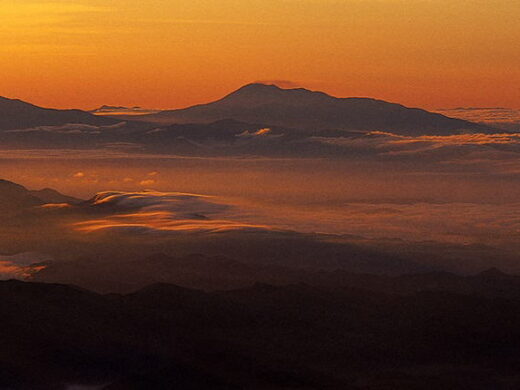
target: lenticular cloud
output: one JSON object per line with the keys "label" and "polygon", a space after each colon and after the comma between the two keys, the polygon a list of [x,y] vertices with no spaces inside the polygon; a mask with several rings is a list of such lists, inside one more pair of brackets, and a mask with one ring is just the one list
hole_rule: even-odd
{"label": "lenticular cloud", "polygon": [[104,192],[98,194],[87,203],[87,209],[100,217],[74,224],[76,230],[83,232],[91,232],[107,230],[113,230],[142,233],[205,232],[218,232],[240,230],[267,230],[268,226],[256,225],[244,222],[244,216],[237,207],[219,202],[212,197],[194,194],[178,193],[167,193],[152,191],[142,192]]}

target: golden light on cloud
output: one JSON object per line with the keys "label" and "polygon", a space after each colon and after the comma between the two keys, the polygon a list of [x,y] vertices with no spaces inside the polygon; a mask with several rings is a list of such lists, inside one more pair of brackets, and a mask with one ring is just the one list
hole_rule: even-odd
{"label": "golden light on cloud", "polygon": [[168,213],[156,212],[158,213],[141,213],[118,215],[110,218],[81,222],[74,225],[75,230],[86,233],[107,230],[121,230],[134,229],[139,232],[160,232],[164,233],[171,232],[199,232],[214,233],[238,230],[249,230],[268,229],[267,226],[248,224],[225,220],[200,220],[186,219],[172,220],[172,216]]}
{"label": "golden light on cloud", "polygon": [[245,222],[239,213],[233,211],[233,206],[225,204],[216,203],[211,197],[201,195],[181,193],[166,193],[151,191],[129,193],[113,191],[97,194],[90,202],[91,207],[107,213],[103,217],[84,220],[71,224],[74,230],[80,232],[87,233],[110,230],[115,231],[135,231],[141,233],[203,232],[210,233],[241,230],[269,230],[269,226]]}
{"label": "golden light on cloud", "polygon": [[36,273],[46,268],[46,267],[42,265],[34,266],[27,266],[19,265],[13,262],[4,260],[0,260],[0,280],[13,279],[27,279]]}
{"label": "golden light on cloud", "polygon": [[48,203],[50,204],[45,204],[41,206],[42,208],[47,209],[61,209],[70,208],[71,206],[70,204],[66,203]]}

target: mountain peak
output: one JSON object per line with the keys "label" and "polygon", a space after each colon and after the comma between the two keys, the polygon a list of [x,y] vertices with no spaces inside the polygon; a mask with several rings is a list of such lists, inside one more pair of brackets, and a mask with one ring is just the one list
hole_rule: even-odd
{"label": "mountain peak", "polygon": [[322,92],[317,92],[302,88],[295,88],[285,89],[273,84],[251,83],[242,87],[221,99],[220,103],[236,105],[245,105],[249,106],[253,105],[289,104],[287,105],[307,105],[318,104],[335,100],[335,98]]}
{"label": "mountain peak", "polygon": [[235,96],[249,96],[270,95],[274,95],[279,94],[284,92],[282,91],[287,91],[273,84],[251,83],[241,87],[237,90],[224,97],[224,99]]}
{"label": "mountain peak", "polygon": [[255,92],[261,92],[268,93],[266,92],[275,93],[305,93],[309,94],[330,96],[323,92],[312,91],[308,89],[302,87],[296,88],[284,88],[279,86],[275,84],[255,83],[251,83],[243,86],[231,94],[232,95],[236,93]]}
{"label": "mountain peak", "polygon": [[321,130],[390,131],[397,134],[410,135],[444,135],[470,131],[488,132],[491,128],[462,120],[450,118],[439,114],[371,98],[338,98],[319,91],[313,91],[303,88],[285,89],[274,84],[252,83],[242,87],[219,100],[182,109],[163,111],[157,114],[145,116],[145,120],[162,123],[210,123],[225,119],[231,119],[248,123],[260,123],[266,126],[276,126],[317,131]]}
{"label": "mountain peak", "polygon": [[243,90],[260,90],[264,89],[264,90],[268,89],[273,90],[281,90],[284,88],[281,88],[274,84],[256,83],[250,83],[240,87],[237,91],[237,92]]}

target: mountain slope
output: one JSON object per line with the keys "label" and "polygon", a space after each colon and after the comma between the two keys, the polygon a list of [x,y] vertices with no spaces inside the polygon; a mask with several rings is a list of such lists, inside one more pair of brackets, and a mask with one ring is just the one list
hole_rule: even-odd
{"label": "mountain slope", "polygon": [[66,195],[62,194],[55,190],[50,188],[45,188],[40,190],[33,190],[29,191],[31,195],[35,196],[43,202],[47,204],[51,203],[55,204],[60,203],[76,204],[82,202],[82,200]]}
{"label": "mountain slope", "polygon": [[9,99],[4,97],[0,97],[0,130],[25,129],[40,126],[58,126],[70,123],[77,123],[93,125],[109,125],[117,123],[115,119],[99,117],[80,110],[62,110],[42,108],[16,99]]}
{"label": "mountain slope", "polygon": [[315,130],[334,129],[369,131],[377,130],[395,132],[401,134],[448,134],[464,131],[487,131],[487,126],[456,119],[414,108],[408,108],[401,105],[368,98],[337,98],[321,92],[315,92],[304,89],[283,89],[273,85],[249,84],[215,102],[177,110],[171,110],[141,117],[142,120],[170,123],[209,122],[226,119],[233,119],[246,122]]}
{"label": "mountain slope", "polygon": [[15,210],[22,208],[40,205],[44,203],[41,199],[32,194],[24,187],[18,184],[12,183],[12,182],[0,179],[0,211],[2,213]]}
{"label": "mountain slope", "polygon": [[80,200],[61,194],[55,190],[47,189],[35,191],[31,191],[20,185],[6,180],[0,179],[0,212],[3,214],[15,213],[23,209],[50,203],[68,203],[72,204],[80,202],[78,201]]}

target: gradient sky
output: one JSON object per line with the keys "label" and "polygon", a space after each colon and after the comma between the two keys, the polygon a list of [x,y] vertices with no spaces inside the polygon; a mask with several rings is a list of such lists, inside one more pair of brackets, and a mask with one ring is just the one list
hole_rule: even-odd
{"label": "gradient sky", "polygon": [[172,108],[213,100],[251,81],[284,80],[284,86],[296,85],[325,91],[338,96],[367,96],[429,108],[465,106],[497,106],[520,108],[520,0],[217,0],[101,0],[46,1],[0,0],[0,95],[19,98],[44,106],[93,108],[102,104],[137,105],[153,108]]}

